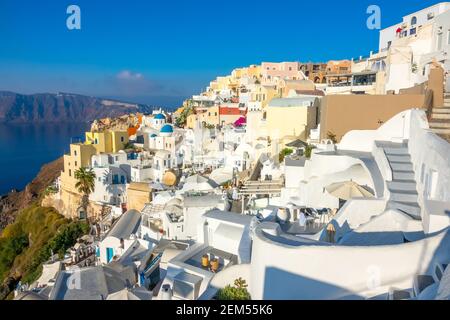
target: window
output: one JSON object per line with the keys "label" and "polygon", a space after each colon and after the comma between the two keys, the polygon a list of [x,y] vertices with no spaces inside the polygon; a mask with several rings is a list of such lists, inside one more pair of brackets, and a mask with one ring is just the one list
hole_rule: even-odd
{"label": "window", "polygon": [[75,167],[77,167],[77,161],[75,161]]}
{"label": "window", "polygon": [[411,25],[413,26],[417,24],[417,16],[416,18],[415,16],[411,18]]}
{"label": "window", "polygon": [[437,49],[438,51],[442,50],[442,48],[443,36],[442,31],[438,33],[437,38]]}
{"label": "window", "polygon": [[121,137],[121,142],[124,142],[125,139],[123,138],[125,137]]}
{"label": "window", "polygon": [[434,170],[433,169],[430,173],[429,184],[429,198],[431,199],[435,199],[437,198],[437,194],[438,180],[439,179],[438,172]]}
{"label": "window", "polygon": [[74,156],[77,156],[77,150],[74,150]]}
{"label": "window", "polygon": [[416,28],[412,28],[411,30],[410,28],[410,35],[415,35],[417,31],[416,32]]}
{"label": "window", "polygon": [[69,176],[72,176],[72,172],[70,168],[69,171]]}

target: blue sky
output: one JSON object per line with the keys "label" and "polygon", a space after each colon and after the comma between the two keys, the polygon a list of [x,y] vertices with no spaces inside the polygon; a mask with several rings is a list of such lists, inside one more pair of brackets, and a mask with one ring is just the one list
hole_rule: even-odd
{"label": "blue sky", "polygon": [[[163,1],[145,0],[67,0],[0,0],[0,89],[25,93],[65,91],[100,96],[116,97],[133,101],[171,106],[179,104],[185,97],[197,93],[218,75],[227,75],[233,68],[268,61],[323,61],[356,57],[378,48],[378,31],[366,29],[367,7],[372,4],[380,5],[382,12],[382,28],[399,22],[402,16],[439,2],[423,0],[377,0],[315,1],[286,0],[270,1],[242,0],[212,1],[202,0],[167,0]],[[74,3],[81,8],[81,30],[69,31],[66,27],[66,8]]]}

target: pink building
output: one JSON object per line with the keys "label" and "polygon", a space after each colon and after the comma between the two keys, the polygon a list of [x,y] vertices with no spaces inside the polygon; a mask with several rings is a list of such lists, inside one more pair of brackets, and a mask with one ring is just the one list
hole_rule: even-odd
{"label": "pink building", "polygon": [[303,73],[300,69],[300,62],[283,62],[279,63],[263,62],[261,66],[261,72],[263,84],[276,84],[277,81],[286,79],[293,80],[301,80],[305,79],[305,75]]}

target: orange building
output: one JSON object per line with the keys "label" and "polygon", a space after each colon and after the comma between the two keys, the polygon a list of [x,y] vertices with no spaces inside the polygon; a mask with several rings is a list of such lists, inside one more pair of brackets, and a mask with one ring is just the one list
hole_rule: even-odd
{"label": "orange building", "polygon": [[334,74],[346,74],[351,73],[351,68],[352,62],[349,60],[332,61],[334,60],[327,62],[327,75]]}

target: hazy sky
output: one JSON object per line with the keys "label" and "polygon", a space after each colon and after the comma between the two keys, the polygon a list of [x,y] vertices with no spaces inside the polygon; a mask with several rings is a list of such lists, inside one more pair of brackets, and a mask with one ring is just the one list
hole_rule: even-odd
{"label": "hazy sky", "polygon": [[[367,54],[378,47],[378,30],[369,30],[366,26],[366,8],[372,4],[380,5],[382,12],[382,28],[400,22],[402,16],[439,2],[422,0],[406,0],[290,1],[286,0],[268,1],[244,0],[210,1],[204,0],[162,1],[146,0],[66,0],[0,0],[0,89],[26,93],[65,91],[100,96],[112,96],[140,102],[173,106],[179,104],[185,97],[200,92],[215,76],[228,74],[233,68],[268,61],[323,61],[355,57]],[[66,27],[67,7],[73,3],[81,8],[81,30],[70,30]]]}

